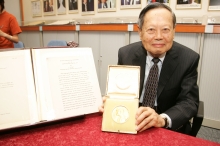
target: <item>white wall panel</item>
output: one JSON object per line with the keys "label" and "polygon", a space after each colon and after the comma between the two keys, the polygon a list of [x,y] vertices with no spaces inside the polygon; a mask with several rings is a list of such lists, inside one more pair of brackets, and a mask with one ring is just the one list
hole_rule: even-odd
{"label": "white wall panel", "polygon": [[123,46],[125,45],[125,32],[101,32],[81,31],[79,34],[79,43],[80,47],[91,47],[93,51],[94,61],[95,61],[96,69],[98,77],[102,95],[106,94],[105,93],[106,87],[107,69],[108,65],[115,65],[117,64],[118,56],[118,49]]}
{"label": "white wall panel", "polygon": [[[220,64],[220,43],[219,45],[220,39],[220,34],[205,34],[204,45],[202,63],[201,69],[200,90],[200,100],[204,101],[204,104],[205,118],[220,122]],[[219,127],[215,127],[220,129],[220,125],[219,123]],[[213,126],[211,125],[207,125],[211,127]]]}
{"label": "white wall panel", "polygon": [[100,32],[94,31],[81,31],[79,34],[79,46],[82,47],[88,47],[92,48],[94,60],[96,68],[97,75],[99,80],[99,84],[100,84],[99,73],[100,69],[99,68],[100,52],[100,47],[99,49],[100,45],[99,43],[100,39]]}
{"label": "white wall panel", "polygon": [[32,47],[30,48],[35,47],[41,47],[41,32],[37,31],[25,31],[18,35],[19,37],[19,41],[22,41],[24,43],[25,47]]}
{"label": "white wall panel", "polygon": [[101,93],[104,94],[105,94],[106,87],[107,71],[108,65],[116,65],[118,60],[118,49],[123,46],[125,46],[125,32],[101,32],[100,35],[100,54],[101,58],[100,67],[100,83]]}
{"label": "white wall panel", "polygon": [[136,42],[140,41],[140,38],[138,32],[130,32],[130,44]]}
{"label": "white wall panel", "polygon": [[199,52],[199,46],[198,42],[199,44],[198,40],[199,34],[193,33],[175,33],[174,41],[175,41],[183,45],[188,47],[197,52]]}

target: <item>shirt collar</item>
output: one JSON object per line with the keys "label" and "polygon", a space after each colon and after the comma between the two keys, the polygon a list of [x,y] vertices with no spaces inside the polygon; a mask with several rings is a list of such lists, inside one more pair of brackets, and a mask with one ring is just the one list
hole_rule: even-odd
{"label": "shirt collar", "polygon": [[[150,64],[150,63],[154,57],[147,51],[147,57],[146,62]],[[160,60],[161,64],[162,64],[165,58],[166,52],[162,54],[158,57]]]}

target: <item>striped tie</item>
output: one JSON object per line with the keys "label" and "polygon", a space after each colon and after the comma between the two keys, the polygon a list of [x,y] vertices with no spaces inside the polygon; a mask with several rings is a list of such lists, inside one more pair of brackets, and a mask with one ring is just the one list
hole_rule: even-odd
{"label": "striped tie", "polygon": [[154,58],[151,60],[155,63],[154,64],[151,68],[149,73],[145,87],[145,91],[143,101],[142,106],[149,107],[153,108],[155,103],[155,99],[157,95],[158,79],[158,68],[157,63],[159,62],[159,58]]}

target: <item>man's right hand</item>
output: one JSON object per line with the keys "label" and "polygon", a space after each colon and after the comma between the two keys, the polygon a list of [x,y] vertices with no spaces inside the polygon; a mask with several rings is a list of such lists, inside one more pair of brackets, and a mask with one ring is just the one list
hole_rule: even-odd
{"label": "man's right hand", "polygon": [[104,104],[107,98],[107,96],[105,96],[101,99],[103,99],[103,104],[101,106],[100,105],[98,109],[100,110],[98,111],[103,113],[104,111]]}

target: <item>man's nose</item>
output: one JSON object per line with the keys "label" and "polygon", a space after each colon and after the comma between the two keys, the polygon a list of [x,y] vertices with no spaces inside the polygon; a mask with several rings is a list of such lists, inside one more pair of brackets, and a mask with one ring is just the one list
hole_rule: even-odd
{"label": "man's nose", "polygon": [[155,39],[162,39],[162,32],[158,30],[157,30],[155,34]]}

